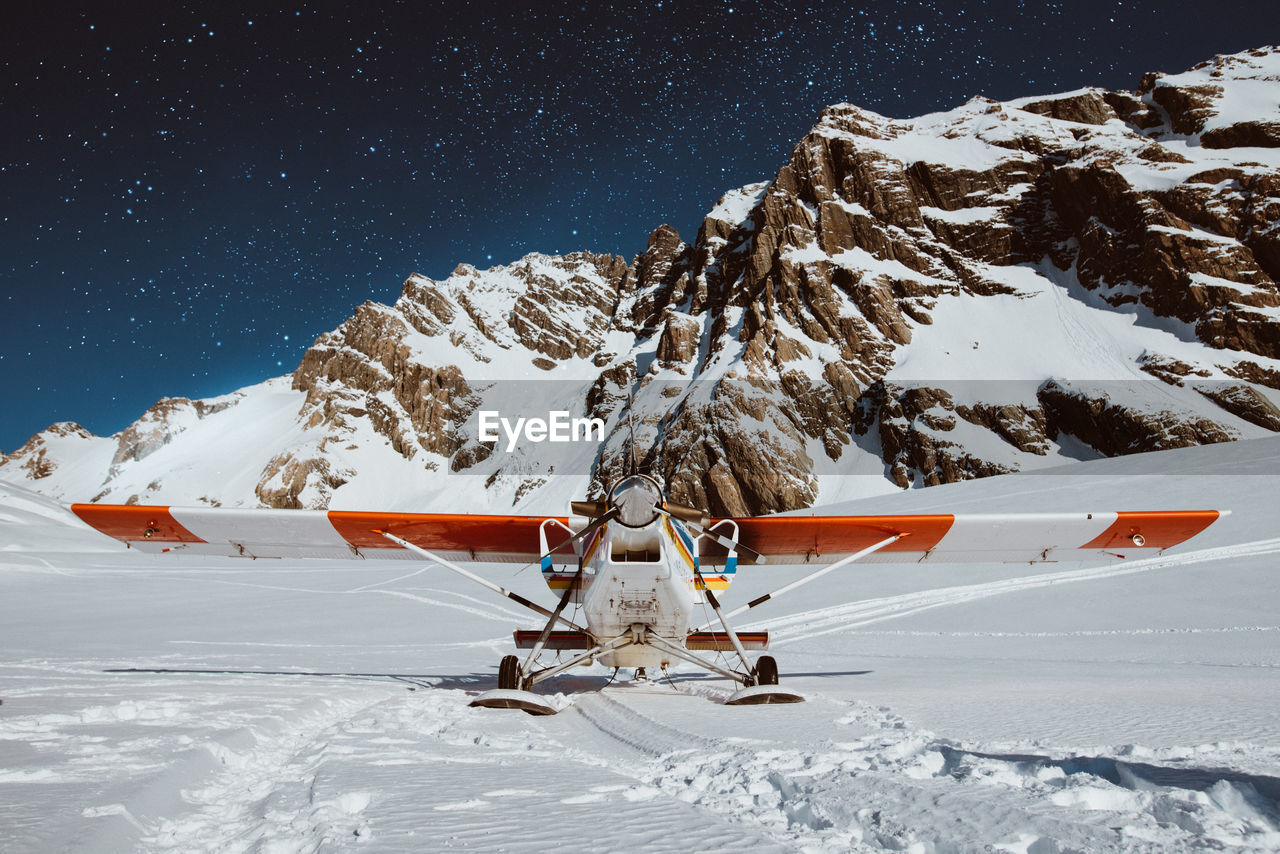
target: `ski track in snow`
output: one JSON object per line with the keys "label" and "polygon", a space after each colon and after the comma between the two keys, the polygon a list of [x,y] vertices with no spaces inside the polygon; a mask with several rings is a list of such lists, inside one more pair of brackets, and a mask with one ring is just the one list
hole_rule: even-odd
{"label": "ski track in snow", "polygon": [[[724,721],[742,711],[756,719],[733,721],[741,730],[766,732],[765,737],[709,736],[700,728],[681,729],[638,710],[634,701],[645,696],[618,698],[607,691],[579,699],[571,708],[596,731],[638,756],[627,772],[637,780],[630,798],[670,798],[763,832],[789,850],[818,851],[877,850],[959,851],[1196,850],[1206,836],[1224,844],[1263,847],[1280,843],[1275,799],[1280,793],[1280,779],[1233,780],[1200,770],[1204,792],[1154,784],[1123,761],[1089,758],[1066,764],[1046,756],[999,756],[968,751],[907,724],[888,709],[818,698],[801,714],[828,717],[829,741],[787,744],[786,718],[796,718],[796,707],[782,707],[771,726],[759,726],[775,709],[733,709],[714,717]],[[1110,769],[1115,782],[1076,769],[1076,765]],[[687,714],[673,717],[682,722],[701,719]],[[1162,770],[1154,766],[1141,766],[1146,774]]]}
{"label": "ski track in snow", "polygon": [[1191,551],[1136,560],[1127,563],[1014,578],[972,585],[932,589],[840,605],[758,622],[752,627],[786,632],[771,641],[771,646],[780,647],[829,634],[901,617],[935,608],[966,603],[980,599],[1055,585],[1093,581],[1199,563],[1280,553],[1280,537],[1236,545]]}
{"label": "ski track in snow", "polygon": [[[182,793],[195,810],[179,818],[163,818],[140,839],[141,847],[154,851],[314,851],[337,836],[359,838],[359,812],[370,803],[369,795],[351,791],[332,799],[314,798],[314,780],[330,748],[331,741],[348,721],[381,700],[360,697],[327,702],[292,719],[276,733],[273,727],[233,732],[214,754],[224,768],[210,780]],[[297,800],[299,786],[309,796]]]}
{"label": "ski track in snow", "polygon": [[[380,693],[375,698],[349,698],[308,710],[279,733],[237,730],[220,736],[213,754],[224,768],[210,780],[183,793],[194,810],[184,817],[163,819],[139,838],[143,849],[159,851],[260,851],[278,854],[342,849],[380,840],[396,849],[413,837],[397,829],[411,819],[436,846],[444,839],[470,850],[536,850],[556,842],[571,850],[635,850],[639,830],[662,816],[692,810],[705,838],[679,840],[695,850],[793,850],[1044,851],[1097,850],[1168,851],[1200,849],[1205,837],[1261,850],[1280,842],[1274,805],[1250,784],[1220,780],[1201,791],[1159,786],[1121,769],[1118,784],[1084,772],[1069,774],[1047,757],[1004,758],[966,751],[909,726],[886,709],[820,700],[809,708],[827,718],[832,739],[819,748],[765,737],[717,736],[659,721],[652,714],[705,701],[701,697],[581,696],[558,725],[491,728],[492,714],[467,711],[457,691],[407,701]],[[573,789],[547,790],[542,779],[520,775],[511,788],[474,792],[458,788],[413,804],[374,784],[348,789],[342,779],[380,769],[400,777],[439,762],[461,769],[483,763],[537,766],[568,758]],[[551,806],[600,816],[595,830],[579,836],[573,823],[514,841],[502,835]],[[602,738],[596,744],[579,729],[585,722]],[[762,709],[748,709],[756,719],[743,728],[758,731]],[[504,802],[518,807],[518,815],[503,815]]]}
{"label": "ski track in snow", "polygon": [[[14,740],[60,748],[66,761],[0,773],[0,781],[52,792],[71,783],[88,784],[124,771],[141,779],[118,799],[77,801],[75,807],[97,832],[74,840],[43,840],[65,850],[215,851],[278,854],[341,850],[602,851],[909,851],[936,852],[1196,851],[1208,846],[1261,851],[1280,847],[1280,778],[1238,773],[1145,755],[1107,757],[1000,754],[936,737],[885,708],[813,694],[803,706],[723,707],[725,688],[697,681],[655,686],[628,685],[572,695],[570,705],[553,719],[467,708],[468,692],[327,680],[319,691],[239,677],[219,677],[219,692],[194,699],[155,677],[99,690],[137,698],[83,708],[77,714],[17,716],[0,719],[0,748]],[[52,850],[29,826],[0,830],[6,852]],[[105,738],[123,726],[131,726],[132,739]]]}

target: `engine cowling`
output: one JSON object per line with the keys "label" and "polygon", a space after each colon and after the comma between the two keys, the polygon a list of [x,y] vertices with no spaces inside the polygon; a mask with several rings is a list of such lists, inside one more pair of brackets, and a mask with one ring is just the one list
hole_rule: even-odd
{"label": "engine cowling", "polygon": [[647,475],[635,474],[626,477],[619,481],[610,492],[608,500],[609,508],[616,512],[615,518],[622,525],[629,528],[643,528],[653,523],[659,516],[659,509],[663,503],[662,487],[657,480]]}

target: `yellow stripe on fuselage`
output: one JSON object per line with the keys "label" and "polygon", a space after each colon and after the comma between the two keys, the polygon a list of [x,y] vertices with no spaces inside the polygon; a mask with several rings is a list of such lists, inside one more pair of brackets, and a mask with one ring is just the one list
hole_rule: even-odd
{"label": "yellow stripe on fuselage", "polygon": [[717,573],[708,574],[700,573],[694,573],[696,562],[686,545],[684,541],[674,529],[670,519],[664,516],[663,522],[665,534],[677,553],[684,561],[694,576],[695,590],[704,590],[708,588],[714,592],[721,592],[728,589],[731,581],[731,577]]}
{"label": "yellow stripe on fuselage", "polygon": [[669,542],[674,548],[676,552],[685,562],[691,573],[694,571],[695,561],[693,557],[690,553],[683,540],[673,528],[670,518],[664,516],[662,521],[663,525],[663,530]]}
{"label": "yellow stripe on fuselage", "polygon": [[[563,591],[569,587],[573,581],[574,575],[551,575],[545,576],[548,587],[553,590]],[[577,587],[582,588],[588,585],[593,578],[590,576],[585,576]]]}
{"label": "yellow stripe on fuselage", "polygon": [[583,556],[581,562],[584,565],[588,564],[605,538],[606,533],[610,523],[606,523],[600,527],[590,539],[590,544]]}

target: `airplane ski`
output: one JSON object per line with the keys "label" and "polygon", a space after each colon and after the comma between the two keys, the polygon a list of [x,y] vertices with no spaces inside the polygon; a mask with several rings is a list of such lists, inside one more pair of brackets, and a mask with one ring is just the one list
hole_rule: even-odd
{"label": "airplane ski", "polygon": [[741,689],[724,701],[724,705],[753,705],[786,704],[801,702],[805,702],[805,697],[799,693],[774,685],[753,685]]}
{"label": "airplane ski", "polygon": [[550,703],[546,697],[528,691],[509,689],[494,689],[476,696],[468,705],[473,707],[509,709],[520,710],[535,716],[544,716],[556,714],[561,710]]}

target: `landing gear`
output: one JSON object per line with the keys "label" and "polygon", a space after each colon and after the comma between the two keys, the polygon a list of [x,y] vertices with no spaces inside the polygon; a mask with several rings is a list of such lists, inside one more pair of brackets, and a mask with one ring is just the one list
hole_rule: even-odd
{"label": "landing gear", "polygon": [[498,688],[479,695],[468,704],[473,707],[516,709],[522,710],[532,715],[552,715],[559,709],[547,699],[531,693],[527,690],[531,681],[522,677],[519,657],[513,655],[503,656],[499,666]]}
{"label": "landing gear", "polygon": [[759,686],[762,685],[778,685],[778,672],[776,660],[771,656],[765,655],[758,657],[754,671],[754,684]]}
{"label": "landing gear", "polygon": [[796,692],[778,687],[778,671],[776,661],[772,656],[764,655],[758,658],[750,678],[744,687],[725,701],[725,705],[759,705],[804,702],[804,697]]}
{"label": "landing gear", "polygon": [[521,682],[520,661],[516,655],[507,655],[502,658],[499,668],[498,681],[498,689],[503,690],[521,690]]}
{"label": "landing gear", "polygon": [[643,666],[636,668],[633,681],[638,682],[644,682],[648,681],[646,670]]}

